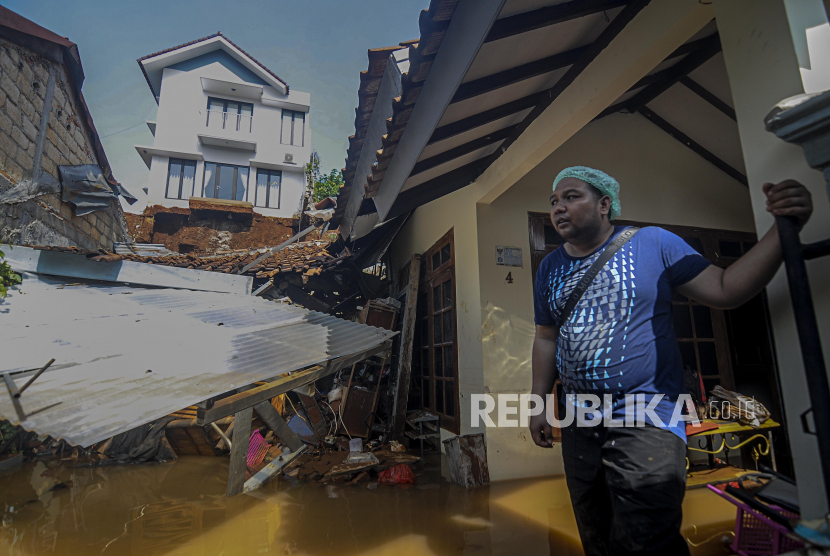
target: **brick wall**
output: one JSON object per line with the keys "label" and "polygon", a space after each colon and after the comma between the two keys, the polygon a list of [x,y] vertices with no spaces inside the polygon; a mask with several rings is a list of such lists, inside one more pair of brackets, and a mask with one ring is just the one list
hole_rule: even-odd
{"label": "brick wall", "polygon": [[[58,165],[97,164],[93,143],[65,66],[6,40],[0,40],[0,172],[0,193],[22,180],[44,179],[56,186],[59,179]],[[61,202],[59,194],[46,194],[34,199],[0,207],[0,243],[58,245],[75,245],[79,247],[112,249],[112,241],[125,241],[126,227],[119,201],[111,201],[109,209],[76,217],[71,204]],[[50,69],[56,74],[46,133],[38,135],[45,104],[48,100],[47,90]],[[39,172],[34,166],[38,140],[44,141]]]}

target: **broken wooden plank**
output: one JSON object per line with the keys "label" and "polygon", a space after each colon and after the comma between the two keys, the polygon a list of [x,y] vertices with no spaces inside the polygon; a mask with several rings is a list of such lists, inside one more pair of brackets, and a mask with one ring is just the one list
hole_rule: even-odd
{"label": "broken wooden plank", "polygon": [[300,402],[308,417],[313,431],[316,437],[322,441],[328,434],[329,427],[313,396],[309,396],[296,392],[300,400]]}
{"label": "broken wooden plank", "polygon": [[15,469],[20,466],[21,466],[24,460],[24,457],[22,453],[16,453],[4,457],[0,457],[0,471],[5,471]]}
{"label": "broken wooden plank", "polygon": [[236,413],[234,419],[235,427],[233,432],[231,456],[230,457],[229,476],[227,488],[227,496],[234,496],[242,493],[245,479],[247,456],[249,445],[252,415],[253,411],[251,407],[247,407]]}
{"label": "broken wooden plank", "polygon": [[[174,451],[178,456],[216,456],[221,454],[221,451],[215,449],[213,440],[202,427],[195,426],[195,419],[193,419],[194,425],[187,427],[181,426],[171,427],[168,425],[164,432],[167,439]],[[106,453],[106,450],[100,449],[100,453]],[[174,423],[182,423],[182,421],[174,421]]]}
{"label": "broken wooden plank", "polygon": [[347,457],[345,462],[335,465],[327,472],[323,476],[323,480],[330,480],[344,475],[371,470],[379,464],[378,459],[368,452],[364,453],[353,452],[349,454],[365,454],[371,458],[364,461],[349,462]]}
{"label": "broken wooden plank", "polygon": [[297,457],[305,451],[307,447],[303,445],[296,451],[284,452],[277,458],[271,462],[245,482],[243,489],[244,493],[250,492],[259,488],[279,473],[290,463]]}
{"label": "broken wooden plank", "polygon": [[275,287],[273,283],[270,279],[268,281],[258,288],[252,293],[252,296],[261,296]]}
{"label": "broken wooden plank", "polygon": [[360,437],[368,440],[370,435],[378,398],[379,387],[374,391],[361,387],[353,387],[351,386],[347,389],[349,394],[347,400],[341,406],[341,434],[348,432],[351,437]]}
{"label": "broken wooden plank", "polygon": [[392,340],[388,340],[365,351],[352,355],[331,360],[326,366],[315,366],[278,379],[261,386],[228,397],[218,401],[209,409],[201,408],[197,409],[197,421],[200,426],[236,413],[245,408],[250,408],[259,403],[334,373],[344,367],[390,349]]}
{"label": "broken wooden plank", "polygon": [[254,409],[267,425],[294,454],[305,446],[302,441],[290,428],[270,402],[264,401],[255,405]]}
{"label": "broken wooden plank", "polygon": [[416,253],[412,257],[410,265],[406,299],[398,360],[398,373],[395,397],[393,407],[393,418],[391,439],[398,439],[402,437],[405,427],[411,372],[414,332],[416,324],[417,303],[421,262],[421,255]]}
{"label": "broken wooden plank", "polygon": [[322,312],[326,313],[330,311],[331,306],[324,302],[310,295],[298,287],[290,284],[289,285],[286,291],[287,295],[291,301],[302,306],[308,310]]}
{"label": "broken wooden plank", "polygon": [[387,450],[379,450],[372,452],[380,462],[375,470],[380,471],[396,466],[394,465],[405,464],[409,465],[418,462],[421,458],[415,455]]}
{"label": "broken wooden plank", "polygon": [[364,307],[357,316],[357,322],[389,330],[394,330],[396,318],[398,313],[397,309],[375,300],[371,300],[366,303]]}

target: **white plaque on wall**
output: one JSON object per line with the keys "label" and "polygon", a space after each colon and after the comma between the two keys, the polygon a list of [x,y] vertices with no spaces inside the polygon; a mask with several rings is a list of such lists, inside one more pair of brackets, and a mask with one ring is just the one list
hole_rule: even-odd
{"label": "white plaque on wall", "polygon": [[518,267],[522,267],[522,253],[521,248],[502,246],[496,246],[496,265]]}

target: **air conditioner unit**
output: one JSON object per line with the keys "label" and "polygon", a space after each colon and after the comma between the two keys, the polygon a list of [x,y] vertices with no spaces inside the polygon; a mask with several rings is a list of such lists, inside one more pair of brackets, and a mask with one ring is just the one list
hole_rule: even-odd
{"label": "air conditioner unit", "polygon": [[293,165],[293,154],[289,153],[286,153],[284,162],[287,163],[292,163]]}

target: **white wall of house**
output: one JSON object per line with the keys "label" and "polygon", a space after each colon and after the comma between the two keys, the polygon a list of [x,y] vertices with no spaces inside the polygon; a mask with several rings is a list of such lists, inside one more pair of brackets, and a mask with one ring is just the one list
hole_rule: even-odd
{"label": "white wall of house", "polygon": [[[189,195],[183,194],[181,199],[166,197],[169,160],[175,158],[197,161],[193,196],[203,196],[206,163],[228,164],[249,168],[247,188],[242,200],[255,204],[254,211],[268,216],[291,217],[298,211],[305,182],[303,168],[311,153],[310,94],[291,90],[286,96],[269,86],[239,63],[220,50],[163,69],[154,141],[150,149],[135,147],[150,166],[150,176],[148,180],[147,204],[187,207]],[[279,208],[260,207],[255,202],[257,168],[282,172]],[[302,145],[285,144],[281,138],[283,109],[305,113]],[[208,97],[253,104],[252,117],[229,115],[208,111]],[[293,155],[293,163],[286,162],[286,155]],[[218,91],[216,83],[221,83],[224,90]],[[230,91],[237,84],[237,96]]]}
{"label": "white wall of house", "polygon": [[[828,50],[812,40],[828,33],[827,14],[821,12],[822,6],[815,0],[793,3],[788,0],[730,1],[716,0],[715,7],[736,112],[749,183],[776,182],[790,178],[803,183],[812,193],[814,213],[800,234],[803,243],[817,242],[830,236],[830,205],[825,182],[820,172],[808,167],[801,147],[784,142],[765,130],[763,120],[771,108],[782,99],[798,94],[815,92],[830,85],[830,66],[827,62]],[[802,519],[817,519],[826,515],[829,509],[824,494],[817,437],[802,429],[799,415],[812,405],[802,358],[786,274],[782,266],[766,289],[789,437],[799,494]],[[807,262],[810,285],[824,357],[830,353],[830,260],[826,257]],[[766,199],[759,186],[751,190],[754,214],[759,235],[769,229],[774,219],[766,210]]]}
{"label": "white wall of house", "polygon": [[[478,204],[481,194],[476,183],[417,209],[391,247],[394,269],[402,268],[413,252],[423,253],[452,227],[455,236],[458,349],[462,423],[461,434],[483,431],[470,426],[470,396],[475,393],[529,393],[531,385],[531,350],[534,331],[528,212],[548,212],[552,180],[561,169],[574,165],[585,165],[601,169],[616,177],[621,184],[622,219],[752,232],[756,231],[748,190],[641,116],[617,114],[598,120],[586,126],[490,204]],[[535,446],[525,428],[486,428],[489,470],[493,480],[564,473],[559,445],[548,451]],[[520,268],[495,265],[495,245],[521,247],[524,266]],[[505,281],[508,271],[512,273],[513,283]]]}

